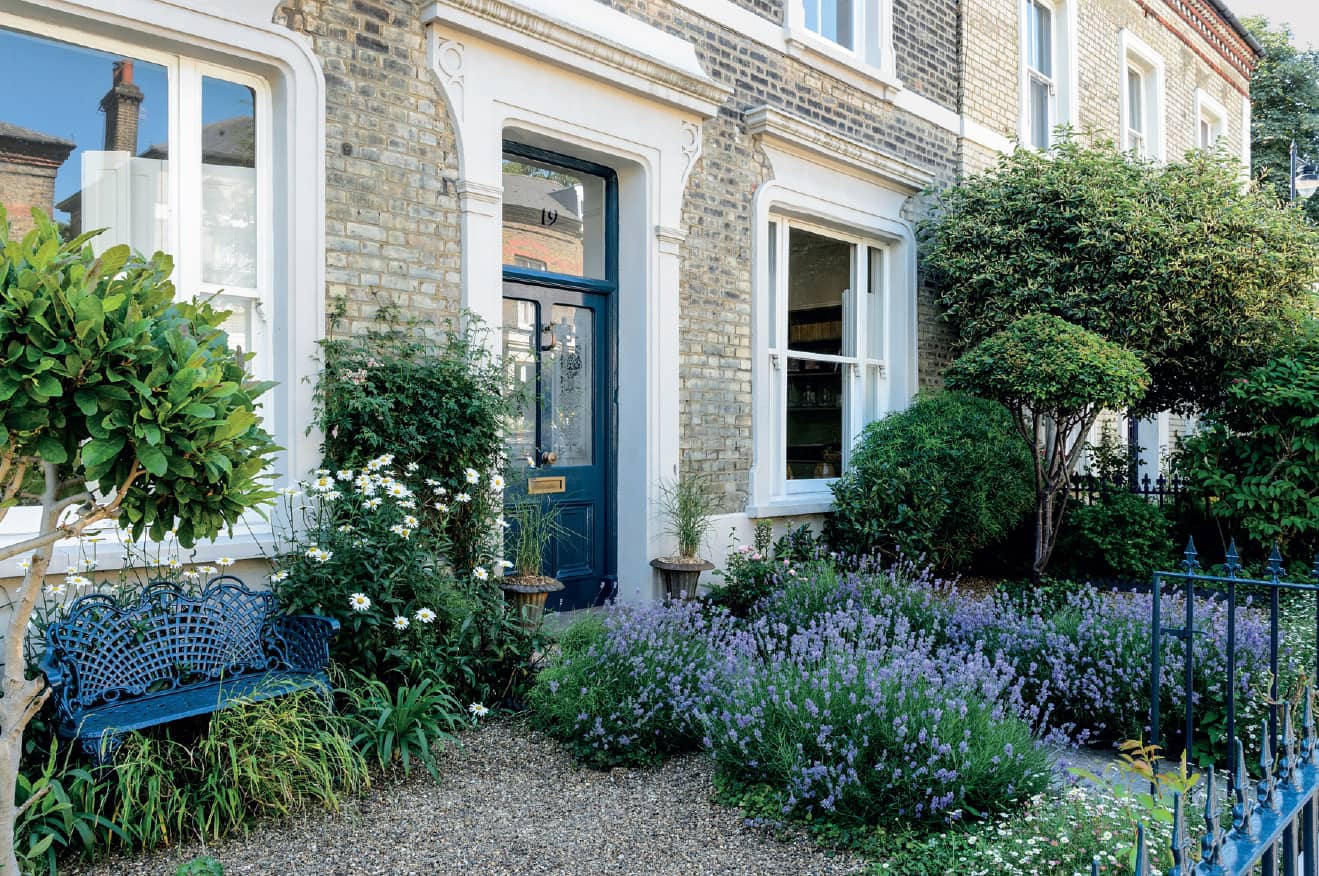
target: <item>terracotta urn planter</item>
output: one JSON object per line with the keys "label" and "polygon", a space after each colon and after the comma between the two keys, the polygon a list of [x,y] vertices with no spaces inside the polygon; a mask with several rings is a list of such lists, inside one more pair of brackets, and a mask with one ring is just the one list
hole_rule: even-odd
{"label": "terracotta urn planter", "polygon": [[509,576],[500,581],[500,587],[513,610],[521,617],[525,625],[533,627],[541,624],[548,594],[564,589],[563,583],[556,579],[546,576]]}
{"label": "terracotta urn planter", "polygon": [[681,599],[692,600],[697,598],[697,587],[700,575],[704,571],[713,570],[714,564],[698,557],[685,557],[676,556],[652,559],[649,565],[660,571],[666,600],[673,601]]}

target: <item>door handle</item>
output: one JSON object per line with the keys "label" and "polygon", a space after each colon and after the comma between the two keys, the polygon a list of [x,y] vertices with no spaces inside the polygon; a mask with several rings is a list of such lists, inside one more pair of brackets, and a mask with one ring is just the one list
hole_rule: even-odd
{"label": "door handle", "polygon": [[553,451],[542,451],[540,458],[541,465],[554,465],[557,461],[557,453]]}

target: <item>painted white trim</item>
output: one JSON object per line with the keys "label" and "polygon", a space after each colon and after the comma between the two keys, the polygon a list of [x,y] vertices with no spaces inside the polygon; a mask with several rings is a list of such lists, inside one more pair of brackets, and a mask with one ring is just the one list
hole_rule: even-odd
{"label": "painted white trim", "polygon": [[[726,90],[684,74],[686,96],[673,87],[652,90],[641,82],[677,74],[623,47],[567,32],[561,15],[549,22],[524,20],[512,34],[504,18],[512,7],[502,0],[446,0],[428,7],[428,55],[456,133],[462,234],[461,302],[491,326],[502,324],[502,144],[505,138],[589,160],[615,170],[619,187],[619,270],[617,300],[618,360],[616,534],[620,598],[629,603],[650,600],[659,592],[649,559],[672,551],[664,536],[657,499],[658,484],[677,474],[679,458],[679,252],[685,235],[682,204],[686,181],[702,150],[701,122],[718,108],[713,98]],[[612,69],[609,79],[597,75],[601,61],[592,51],[624,62],[624,71]],[[559,41],[527,42],[519,34],[554,30]],[[586,0],[593,15],[619,14]],[[692,98],[693,89],[707,89],[708,100]],[[672,38],[657,30],[648,29],[659,43]],[[476,19],[475,9],[488,10],[493,19]],[[629,38],[647,40],[646,34],[632,29]],[[581,39],[570,52],[561,43]],[[522,19],[533,17],[525,0]]]}
{"label": "painted white trim", "polygon": [[[875,242],[885,247],[886,292],[883,348],[886,370],[878,406],[885,412],[906,407],[918,387],[917,362],[916,245],[913,226],[900,216],[914,189],[911,180],[895,179],[882,163],[863,175],[855,162],[814,151],[804,144],[792,142],[788,126],[774,128],[766,127],[756,137],[771,166],[772,178],[758,188],[753,200],[752,262],[753,296],[752,376],[753,394],[753,463],[750,473],[747,513],[753,517],[818,513],[830,509],[832,497],[825,482],[817,482],[810,493],[789,493],[782,466],[785,439],[779,407],[781,374],[771,362],[770,353],[783,338],[770,338],[771,315],[769,305],[769,224],[771,217],[803,220],[836,233],[846,239]],[[854,440],[859,434],[865,409],[864,401],[856,405],[849,431]]]}
{"label": "painted white trim", "polygon": [[1165,66],[1162,56],[1128,29],[1122,28],[1118,35],[1119,83],[1119,115],[1118,142],[1126,149],[1126,134],[1130,125],[1128,68],[1134,67],[1141,74],[1144,93],[1142,97],[1146,128],[1144,132],[1146,143],[1145,157],[1161,162],[1166,160],[1166,131]]}
{"label": "painted white trim", "polygon": [[714,80],[701,68],[693,44],[657,29],[636,18],[589,0],[436,0],[421,13],[422,24],[443,23],[446,29],[465,33],[542,59],[702,116],[711,117],[734,90]]}
{"label": "painted white trim", "polygon": [[[282,483],[315,468],[319,460],[319,436],[304,431],[313,420],[312,390],[317,373],[317,342],[324,334],[326,308],[324,292],[325,86],[320,64],[305,37],[272,23],[270,0],[237,0],[220,4],[193,0],[6,0],[3,25],[79,44],[107,40],[130,47],[132,55],[148,60],[182,57],[245,72],[267,83],[270,99],[270,175],[280,183],[273,191],[268,228],[283,238],[271,248],[272,296],[268,313],[272,370],[280,384],[262,399],[265,424],[286,448],[273,463]],[[223,535],[203,549],[242,558],[257,555],[241,523],[232,539]],[[19,574],[16,560],[0,563],[0,578]],[[177,94],[171,94],[171,112],[180,109]]]}
{"label": "painted white trim", "polygon": [[1249,179],[1251,175],[1252,159],[1252,105],[1249,97],[1241,96],[1241,129],[1240,133],[1242,173],[1245,179]]}
{"label": "painted white trim", "polygon": [[1202,88],[1197,87],[1194,96],[1194,122],[1193,141],[1196,148],[1201,148],[1200,137],[1200,124],[1207,119],[1211,121],[1211,131],[1217,131],[1213,143],[1208,146],[1213,149],[1227,134],[1227,122],[1228,116],[1225,106]]}

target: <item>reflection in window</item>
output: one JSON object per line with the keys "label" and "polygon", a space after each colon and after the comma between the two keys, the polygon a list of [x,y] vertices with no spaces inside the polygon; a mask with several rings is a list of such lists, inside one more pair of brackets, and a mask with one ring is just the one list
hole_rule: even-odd
{"label": "reflection in window", "polygon": [[252,88],[212,77],[202,77],[202,282],[232,291],[236,288],[256,290],[257,284],[257,237],[256,120],[255,97]]}
{"label": "reflection in window", "polygon": [[0,82],[40,84],[38,92],[22,86],[0,90],[0,200],[18,234],[31,229],[33,208],[53,217],[70,237],[91,229],[108,229],[92,242],[99,250],[122,242],[147,253],[168,247],[169,229],[168,75],[165,67],[135,59],[0,29]]}
{"label": "reflection in window", "polygon": [[605,250],[604,227],[605,180],[600,177],[559,167],[506,152],[503,161],[503,264],[564,275],[605,279]]}

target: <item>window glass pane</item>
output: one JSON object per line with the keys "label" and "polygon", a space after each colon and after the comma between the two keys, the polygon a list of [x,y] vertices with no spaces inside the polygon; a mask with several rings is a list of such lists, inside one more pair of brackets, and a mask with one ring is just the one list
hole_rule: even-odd
{"label": "window glass pane", "polygon": [[1127,76],[1128,102],[1128,126],[1138,132],[1145,132],[1145,126],[1143,103],[1144,81],[1142,74],[1134,69],[1128,69]]}
{"label": "window glass pane", "polygon": [[1032,145],[1040,149],[1046,149],[1050,146],[1051,118],[1051,101],[1048,84],[1032,77],[1029,85],[1030,141]]}
{"label": "window glass pane", "polygon": [[807,29],[841,45],[850,49],[855,48],[854,24],[857,0],[804,0],[803,5]]}
{"label": "window glass pane", "polygon": [[786,417],[787,460],[785,476],[791,480],[837,477],[842,471],[844,394],[843,378],[847,365],[836,363],[788,358]]}
{"label": "window glass pane", "polygon": [[226,331],[230,348],[243,353],[255,352],[254,334],[257,324],[257,316],[255,310],[256,302],[254,298],[243,296],[216,295],[209,298],[209,302],[216,310],[229,311],[229,315],[222,324],[222,328]]}
{"label": "window glass pane", "polygon": [[538,389],[538,321],[537,306],[533,301],[505,298],[503,302],[503,348],[504,364],[509,386],[515,400],[516,408],[505,428],[505,445],[507,457],[515,467],[526,464],[536,465],[534,456],[537,447]]}
{"label": "window glass pane", "polygon": [[884,359],[884,332],[885,328],[884,315],[886,296],[886,289],[884,272],[885,258],[885,250],[871,246],[868,250],[868,278],[866,304],[867,336],[867,356],[872,359]]}
{"label": "window glass pane", "polygon": [[70,237],[88,229],[108,228],[91,243],[99,250],[124,242],[145,254],[169,248],[168,78],[166,68],[129,57],[97,51],[0,29],[0,78],[11,86],[0,90],[0,198],[16,231],[23,233],[32,228],[31,209],[37,208],[54,217]]}
{"label": "window glass pane", "polygon": [[1052,59],[1052,14],[1051,9],[1035,1],[1031,6],[1030,24],[1031,28],[1030,39],[1030,64],[1034,69],[1048,77],[1053,76]]}
{"label": "window glass pane", "polygon": [[202,77],[202,282],[230,289],[256,290],[258,284],[257,244],[258,236],[255,94],[251,88],[221,79]]}
{"label": "window glass pane", "polygon": [[788,281],[788,347],[794,350],[830,355],[843,355],[843,309],[845,294],[851,285],[853,245],[797,228],[790,228],[789,234]]}
{"label": "window glass pane", "polygon": [[503,263],[561,274],[605,279],[605,180],[600,177],[505,153],[503,161]]}
{"label": "window glass pane", "polygon": [[1212,133],[1211,126],[1208,120],[1202,118],[1199,123],[1199,144],[1201,148],[1209,148],[1212,144]]}

